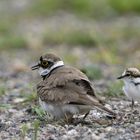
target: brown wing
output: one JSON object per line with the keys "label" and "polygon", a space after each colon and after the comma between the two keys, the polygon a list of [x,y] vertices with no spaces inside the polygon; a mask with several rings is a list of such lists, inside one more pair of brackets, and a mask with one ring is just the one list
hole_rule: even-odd
{"label": "brown wing", "polygon": [[[51,73],[50,77],[46,78],[44,81],[40,82],[37,86],[37,91],[40,97],[41,95],[42,97],[42,99],[48,101],[49,101],[49,98],[57,100],[57,95],[58,97],[58,101],[60,97],[62,101],[62,97],[69,98],[68,96],[72,96],[73,93],[75,97],[78,93],[79,95],[84,94],[88,94],[92,96],[94,96],[94,98],[96,98],[94,92],[93,88],[91,87],[90,82],[85,74],[84,74],[80,71],[74,68],[70,67],[63,67],[58,69],[57,69]],[[55,92],[57,91],[57,93]],[[70,91],[70,95],[69,93]],[[56,96],[55,94],[56,93]],[[53,96],[55,97],[52,97]]]}
{"label": "brown wing", "polygon": [[45,86],[38,86],[38,92],[39,96],[41,99],[42,100],[46,102],[52,102],[58,104],[74,103],[77,104],[89,104],[89,101],[88,101],[91,97],[91,101],[93,101],[97,103],[98,103],[98,100],[95,98],[94,98],[87,94],[88,91],[89,90],[84,87],[80,85],[79,86],[79,82],[77,85],[77,80],[75,84],[75,81],[69,81],[69,82],[62,86],[63,85],[59,86],[61,85],[51,88],[49,88]]}
{"label": "brown wing", "polygon": [[72,68],[70,68],[62,67],[60,70],[60,68],[53,71],[50,76],[43,81],[40,82],[37,86],[37,92],[42,101],[44,101],[48,103],[61,104],[71,104],[69,103],[78,104],[82,104],[94,106],[106,111],[109,113],[113,114],[113,112],[104,107],[96,97],[88,79],[83,73],[76,69]]}

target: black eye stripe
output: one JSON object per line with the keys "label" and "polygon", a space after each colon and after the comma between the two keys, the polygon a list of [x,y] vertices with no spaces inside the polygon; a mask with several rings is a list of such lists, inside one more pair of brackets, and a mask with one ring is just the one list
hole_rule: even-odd
{"label": "black eye stripe", "polygon": [[40,61],[43,61],[42,55],[40,58]]}
{"label": "black eye stripe", "polygon": [[49,68],[53,66],[54,63],[50,61],[48,61],[48,66]]}

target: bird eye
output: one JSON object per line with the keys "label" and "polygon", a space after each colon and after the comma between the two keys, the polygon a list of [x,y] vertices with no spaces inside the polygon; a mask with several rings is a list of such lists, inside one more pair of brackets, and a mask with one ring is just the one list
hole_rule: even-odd
{"label": "bird eye", "polygon": [[42,63],[42,66],[47,66],[48,64],[48,62],[46,61],[42,61],[41,65]]}
{"label": "bird eye", "polygon": [[126,73],[126,76],[130,76],[129,72],[127,75]]}

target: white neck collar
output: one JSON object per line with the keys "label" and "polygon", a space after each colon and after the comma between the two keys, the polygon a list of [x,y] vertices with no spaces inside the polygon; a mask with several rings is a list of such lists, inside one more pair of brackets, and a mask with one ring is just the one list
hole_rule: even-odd
{"label": "white neck collar", "polygon": [[39,74],[42,76],[44,76],[48,74],[54,69],[60,66],[63,66],[64,64],[64,62],[63,61],[59,61],[57,62],[49,69],[47,69],[39,68]]}

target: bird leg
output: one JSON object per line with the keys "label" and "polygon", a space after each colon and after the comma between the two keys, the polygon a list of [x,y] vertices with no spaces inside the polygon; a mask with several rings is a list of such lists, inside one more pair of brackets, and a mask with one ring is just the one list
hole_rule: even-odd
{"label": "bird leg", "polygon": [[134,106],[134,100],[132,98],[132,108],[131,108],[133,112]]}
{"label": "bird leg", "polygon": [[85,119],[89,114],[89,112],[87,112],[82,119],[85,120]]}
{"label": "bird leg", "polygon": [[134,106],[134,100],[132,98],[131,110],[130,118],[130,122],[132,122],[133,118],[133,114]]}
{"label": "bird leg", "polygon": [[74,123],[76,125],[80,123],[85,125],[89,125],[91,123],[86,121],[85,122],[85,118],[89,115],[89,112],[87,112],[82,119],[75,120]]}

